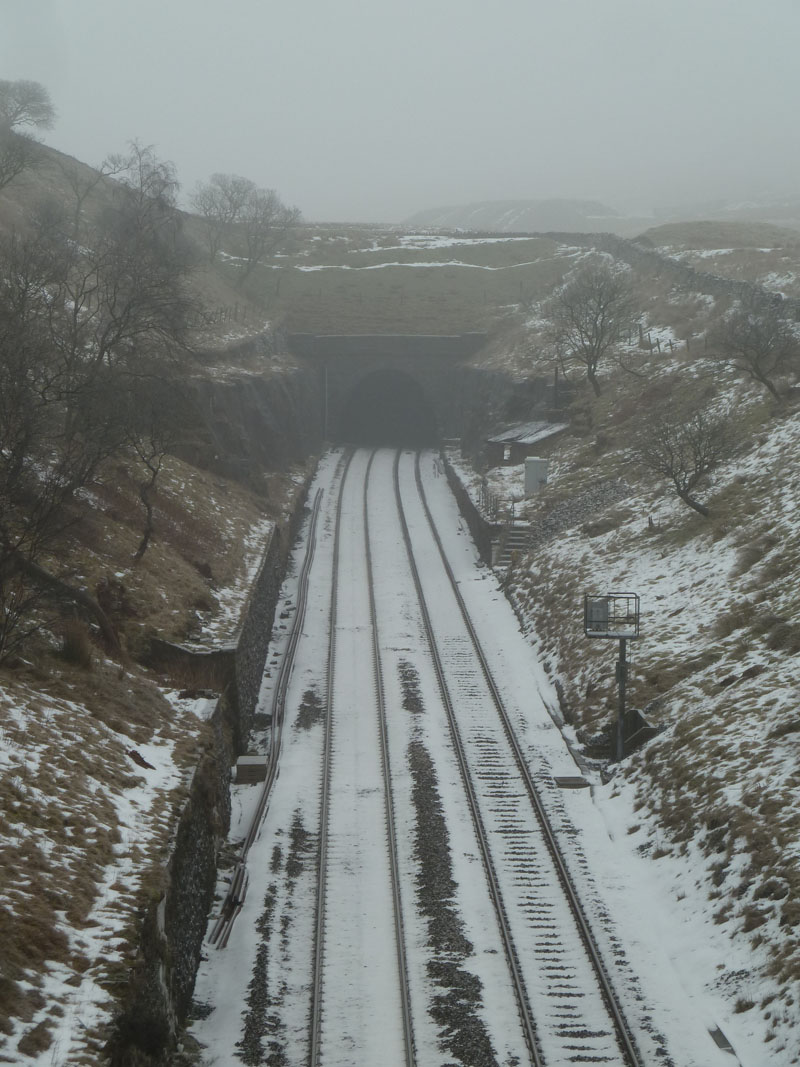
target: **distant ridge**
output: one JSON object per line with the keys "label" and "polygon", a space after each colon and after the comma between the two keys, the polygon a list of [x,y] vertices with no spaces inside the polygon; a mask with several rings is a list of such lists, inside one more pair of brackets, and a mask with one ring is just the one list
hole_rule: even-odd
{"label": "distant ridge", "polygon": [[404,225],[438,228],[520,233],[557,231],[594,232],[616,231],[619,217],[617,212],[600,202],[591,200],[546,199],[542,200],[512,200],[475,202],[458,206],[440,207],[421,211],[404,220]]}

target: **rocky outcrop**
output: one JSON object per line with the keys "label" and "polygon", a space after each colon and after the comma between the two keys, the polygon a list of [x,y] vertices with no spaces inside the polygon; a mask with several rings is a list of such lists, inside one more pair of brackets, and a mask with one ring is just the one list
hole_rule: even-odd
{"label": "rocky outcrop", "polygon": [[319,378],[313,368],[297,365],[288,354],[285,336],[279,331],[268,330],[226,349],[224,353],[196,353],[196,363],[204,369],[194,374],[187,382],[191,413],[178,449],[182,458],[197,466],[263,489],[263,472],[283,469],[296,459],[319,450],[323,429],[322,397]]}
{"label": "rocky outcrop", "polygon": [[283,469],[299,457],[318,451],[322,436],[320,412],[321,404],[316,377],[302,368],[274,373],[240,375],[223,379],[198,378],[192,381],[190,387],[195,413],[192,430],[181,446],[182,457],[198,466],[262,489],[262,472]]}

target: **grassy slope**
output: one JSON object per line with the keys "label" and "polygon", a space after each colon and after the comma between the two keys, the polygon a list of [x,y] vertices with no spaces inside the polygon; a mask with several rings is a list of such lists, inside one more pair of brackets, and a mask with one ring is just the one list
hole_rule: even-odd
{"label": "grassy slope", "polygon": [[389,333],[398,332],[444,334],[487,330],[496,323],[500,306],[543,297],[557,283],[565,269],[554,242],[545,238],[487,242],[467,242],[449,247],[406,247],[399,234],[352,227],[304,231],[297,251],[276,261],[275,266],[256,275],[248,291],[259,296],[272,318],[283,322],[290,331],[314,333]]}
{"label": "grassy slope", "polygon": [[[129,660],[112,662],[79,628],[77,655],[89,654],[90,663],[73,663],[60,652],[62,627],[72,625],[54,610],[44,609],[45,632],[26,644],[15,664],[0,667],[0,871],[0,1062],[19,1062],[42,1048],[69,1049],[82,1065],[94,1062],[115,991],[124,989],[135,954],[141,901],[160,887],[160,868],[206,728],[192,701],[175,699],[181,680],[163,678]],[[232,484],[171,459],[156,503],[156,539],[140,563],[132,563],[142,519],[125,470],[119,470],[114,484],[95,487],[63,545],[61,562],[71,563],[72,581],[94,593],[105,579],[111,582],[110,612],[126,648],[134,654],[145,647],[151,633],[182,642],[204,631],[204,646],[228,643],[270,519],[280,520],[285,487],[282,478],[273,479],[271,497],[277,504],[268,514],[262,499]],[[225,606],[227,625],[215,631],[214,621]],[[66,1014],[73,1044],[59,1034]],[[155,770],[142,769],[133,754],[138,752]],[[238,588],[238,602],[227,593]]]}
{"label": "grassy slope", "polygon": [[740,281],[750,281],[795,298],[800,296],[800,232],[760,222],[733,222],[713,221],[669,224],[648,230],[640,237],[665,253],[678,258],[697,269]]}
{"label": "grassy slope", "polygon": [[[124,989],[136,951],[142,902],[159,891],[170,836],[205,735],[204,702],[176,698],[181,679],[162,678],[135,663],[152,634],[181,642],[200,635],[210,645],[230,642],[250,575],[271,522],[282,520],[291,486],[286,475],[269,475],[264,497],[170,457],[158,486],[155,539],[139,564],[132,561],[141,534],[143,517],[134,470],[121,461],[78,497],[54,559],[43,561],[95,596],[106,586],[103,604],[118,629],[126,655],[121,663],[110,660],[85,627],[53,604],[43,603],[38,617],[43,629],[22,647],[16,660],[0,667],[0,1062],[98,1063],[116,992]],[[238,307],[237,316],[218,316],[193,331],[197,349],[219,349],[263,329],[267,317],[217,273],[200,264],[191,281],[200,304],[211,312]],[[82,169],[81,163],[47,151],[42,168],[0,191],[0,232],[24,229],[29,211],[45,197],[71,203],[59,164]],[[102,185],[87,209],[87,225],[105,201]],[[244,372],[268,373],[263,363]],[[194,372],[207,374],[207,359]]]}
{"label": "grassy slope", "polygon": [[[653,861],[680,859],[688,881],[701,869],[710,918],[741,945],[743,938],[752,948],[753,972],[737,976],[726,991],[739,1008],[759,1015],[751,1025],[774,1041],[769,1047],[792,1064],[800,1002],[800,815],[797,679],[800,660],[800,525],[796,517],[800,478],[795,460],[800,448],[800,407],[796,398],[779,409],[711,364],[681,352],[672,356],[639,354],[634,362],[644,381],[619,372],[608,377],[602,398],[580,398],[574,434],[561,438],[551,459],[551,482],[528,510],[531,519],[608,477],[622,477],[632,486],[622,503],[599,510],[521,560],[510,577],[511,596],[564,689],[564,708],[581,738],[590,739],[615,717],[617,693],[614,671],[617,646],[585,639],[582,630],[582,599],[584,591],[632,590],[642,597],[642,637],[631,649],[630,704],[642,708],[663,733],[627,761],[615,785],[632,793],[639,818],[629,830]],[[692,390],[738,401],[742,450],[715,478],[707,496],[713,513],[707,521],[688,509],[666,488],[630,463],[630,441],[675,376],[692,381]]]}

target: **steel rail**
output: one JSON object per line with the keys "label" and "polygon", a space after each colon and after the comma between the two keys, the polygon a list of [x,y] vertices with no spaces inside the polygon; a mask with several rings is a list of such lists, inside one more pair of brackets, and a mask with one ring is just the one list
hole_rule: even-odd
{"label": "steel rail", "polygon": [[364,528],[374,671],[375,675],[384,789],[386,826],[388,840],[395,929],[395,935],[405,1047],[405,1062],[408,1067],[416,1065],[416,1047],[410,999],[409,973],[405,945],[400,873],[389,752],[388,729],[374,585],[368,502],[369,479],[375,454],[373,450],[369,460],[364,482],[363,504],[364,508]]}
{"label": "steel rail", "polygon": [[320,814],[320,831],[317,855],[318,876],[317,881],[317,911],[314,930],[312,953],[311,1012],[309,1038],[309,1066],[318,1067],[321,1037],[324,948],[324,906],[327,888],[327,863],[331,773],[332,763],[332,719],[336,638],[339,557],[340,551],[342,507],[345,484],[353,457],[352,449],[347,455],[340,481],[335,524],[329,622],[330,626],[327,665],[324,744],[322,764]]}
{"label": "steel rail", "polygon": [[447,717],[450,735],[464,787],[490,893],[494,906],[507,963],[514,990],[519,1017],[533,1067],[540,1067],[544,1064],[525,982],[505,907],[502,893],[492,859],[488,836],[480,811],[476,792],[457,722],[452,701],[412,546],[408,524],[404,513],[399,481],[399,465],[401,453],[397,451],[394,464],[394,482],[396,501],[407,554],[440,693]]}
{"label": "steel rail", "polygon": [[601,991],[614,1024],[620,1046],[631,1067],[642,1067],[643,1063],[632,1034],[619,1005],[612,981],[595,940],[575,886],[559,846],[557,838],[537,791],[501,696],[457,583],[428,503],[421,475],[420,454],[416,454],[415,479],[427,519],[487,684],[518,768],[575,920],[580,936],[596,974]]}
{"label": "steel rail", "polygon": [[272,704],[272,716],[266,774],[258,803],[242,846],[242,850],[221,908],[220,915],[209,936],[209,943],[221,950],[227,946],[235,920],[239,913],[246,895],[248,881],[246,858],[264,819],[273,787],[279,773],[279,760],[284,718],[285,698],[304,621],[308,597],[309,577],[316,549],[317,527],[323,493],[320,488],[316,493],[309,522],[308,544],[299,575],[297,605],[285,653],[282,659]]}
{"label": "steel rail", "polygon": [[271,719],[271,740],[269,754],[270,776],[263,789],[259,804],[246,838],[244,848],[246,852],[255,840],[265,814],[272,786],[279,772],[280,745],[285,718],[285,700],[295,662],[296,652],[303,629],[308,599],[309,577],[316,550],[316,531],[323,493],[320,488],[315,495],[310,525],[309,544],[299,575],[297,608],[290,631],[287,647],[280,664],[278,680],[273,695]]}

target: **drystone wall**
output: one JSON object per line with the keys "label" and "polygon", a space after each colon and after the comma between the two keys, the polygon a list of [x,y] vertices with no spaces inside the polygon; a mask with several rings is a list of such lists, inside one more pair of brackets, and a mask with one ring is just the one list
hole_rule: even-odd
{"label": "drystone wall", "polygon": [[572,246],[595,248],[629,264],[632,268],[671,277],[677,289],[686,293],[703,293],[710,296],[741,301],[747,303],[753,301],[781,307],[790,315],[800,319],[800,302],[751,282],[727,278],[708,272],[698,270],[690,265],[662,254],[655,248],[611,234],[588,234],[550,233],[545,236]]}
{"label": "drystone wall", "polygon": [[[289,551],[304,515],[308,481],[296,496],[291,517],[283,528],[274,528],[243,613],[242,621],[233,649],[223,650],[218,662],[226,664],[227,682],[210,721],[205,751],[195,771],[188,798],[178,822],[171,851],[163,869],[163,881],[143,915],[139,954],[108,1047],[110,1067],[167,1067],[188,1014],[216,881],[217,852],[230,827],[230,798],[231,766],[244,748],[257,703],[278,599]],[[172,662],[191,664],[191,651],[161,644],[155,658],[163,665]],[[207,653],[197,657],[200,674],[207,670]]]}

